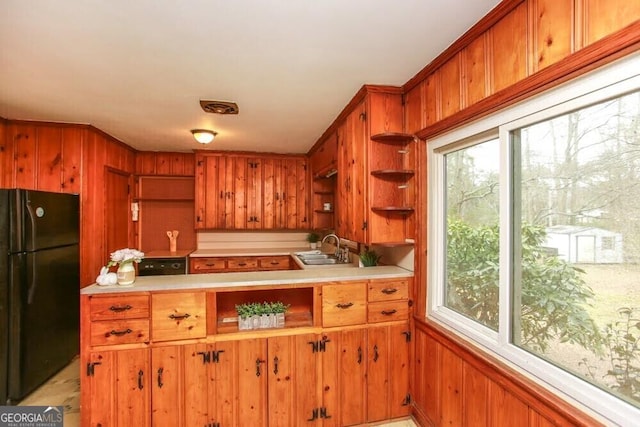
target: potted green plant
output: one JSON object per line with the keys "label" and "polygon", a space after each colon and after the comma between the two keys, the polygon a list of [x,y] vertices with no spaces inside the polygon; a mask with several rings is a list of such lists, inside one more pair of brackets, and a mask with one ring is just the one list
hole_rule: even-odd
{"label": "potted green plant", "polygon": [[285,314],[289,307],[280,301],[274,302],[266,302],[260,303],[254,302],[239,304],[235,306],[238,317],[238,326],[239,330],[246,330],[264,328],[269,328],[284,327],[285,319]]}
{"label": "potted green plant", "polygon": [[366,267],[377,266],[378,262],[381,257],[376,251],[371,249],[367,249],[362,252],[359,256],[362,267]]}
{"label": "potted green plant", "polygon": [[310,245],[311,249],[315,249],[317,248],[317,244],[320,239],[320,235],[317,233],[313,231],[308,233],[306,239],[307,241]]}

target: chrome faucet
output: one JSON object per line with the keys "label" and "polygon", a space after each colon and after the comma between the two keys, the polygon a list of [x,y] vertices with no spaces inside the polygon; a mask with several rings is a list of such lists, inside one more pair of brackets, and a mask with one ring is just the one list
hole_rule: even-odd
{"label": "chrome faucet", "polygon": [[333,237],[335,239],[336,243],[336,247],[335,256],[338,257],[340,256],[340,238],[335,234],[332,233],[328,234],[322,239],[321,244],[325,243],[325,242],[329,237]]}

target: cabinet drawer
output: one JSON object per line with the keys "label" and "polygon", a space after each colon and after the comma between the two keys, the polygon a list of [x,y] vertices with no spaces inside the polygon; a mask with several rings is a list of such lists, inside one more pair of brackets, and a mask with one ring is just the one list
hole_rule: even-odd
{"label": "cabinet drawer", "polygon": [[101,321],[91,322],[91,346],[104,345],[111,345],[149,342],[149,319],[129,319],[127,320],[121,320]]}
{"label": "cabinet drawer", "polygon": [[358,282],[354,283],[330,285],[326,285],[322,287],[322,312],[323,326],[326,327],[361,324],[366,323],[366,293],[367,287],[365,282]]}
{"label": "cabinet drawer", "polygon": [[190,273],[200,273],[217,272],[226,269],[226,259],[218,257],[205,257],[201,258],[199,257],[197,258],[190,258]]}
{"label": "cabinet drawer", "polygon": [[246,270],[253,269],[258,269],[258,258],[229,258],[227,262],[228,268],[237,270],[246,269]]}
{"label": "cabinet drawer", "polygon": [[152,309],[151,314],[151,336],[153,341],[163,341],[206,337],[206,297],[205,292],[188,292],[181,293],[153,294],[151,298]]}
{"label": "cabinet drawer", "polygon": [[402,320],[408,319],[409,311],[408,300],[401,300],[399,301],[379,302],[369,303],[367,309],[367,319],[369,323],[383,322],[387,321]]}
{"label": "cabinet drawer", "polygon": [[92,296],[90,299],[90,317],[92,321],[123,319],[136,318],[149,318],[149,295],[121,295],[116,296]]}
{"label": "cabinet drawer", "polygon": [[290,269],[290,256],[274,256],[270,257],[259,257],[258,262],[260,269],[275,270],[283,270]]}
{"label": "cabinet drawer", "polygon": [[404,280],[374,281],[369,282],[368,299],[369,302],[386,301],[404,299],[408,299],[408,280]]}

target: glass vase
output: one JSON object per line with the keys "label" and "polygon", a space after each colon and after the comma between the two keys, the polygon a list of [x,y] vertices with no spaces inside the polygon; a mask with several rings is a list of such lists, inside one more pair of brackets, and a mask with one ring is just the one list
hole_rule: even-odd
{"label": "glass vase", "polygon": [[134,284],[135,279],[135,268],[132,263],[123,263],[119,265],[117,271],[117,275],[118,285],[122,286],[126,286]]}

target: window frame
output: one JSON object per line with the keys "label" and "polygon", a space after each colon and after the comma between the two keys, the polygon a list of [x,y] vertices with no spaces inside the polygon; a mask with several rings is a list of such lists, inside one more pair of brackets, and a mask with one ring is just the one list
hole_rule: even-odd
{"label": "window frame", "polygon": [[[640,409],[538,357],[512,344],[513,282],[514,275],[512,261],[514,247],[513,212],[512,131],[581,108],[640,89],[640,53],[636,53],[564,84],[483,118],[427,140],[426,163],[428,171],[427,218],[427,316],[480,346],[519,371],[537,381],[554,393],[585,409],[589,408],[612,422],[623,424],[630,419],[640,419]],[[499,328],[497,332],[446,307],[445,302],[445,278],[446,236],[445,199],[446,186],[444,158],[445,154],[498,137],[500,141],[499,178],[500,279],[499,284]]]}

